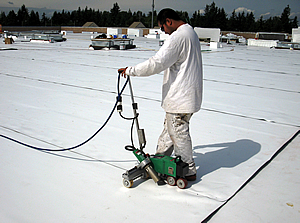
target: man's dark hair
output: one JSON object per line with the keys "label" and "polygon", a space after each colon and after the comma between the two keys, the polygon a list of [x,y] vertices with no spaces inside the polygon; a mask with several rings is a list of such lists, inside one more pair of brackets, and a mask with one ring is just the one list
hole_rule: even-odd
{"label": "man's dark hair", "polygon": [[166,9],[162,9],[159,13],[157,17],[157,21],[158,21],[162,24],[164,24],[165,23],[167,18],[172,19],[176,21],[178,21],[182,20],[178,14],[172,9],[168,8],[164,8]]}

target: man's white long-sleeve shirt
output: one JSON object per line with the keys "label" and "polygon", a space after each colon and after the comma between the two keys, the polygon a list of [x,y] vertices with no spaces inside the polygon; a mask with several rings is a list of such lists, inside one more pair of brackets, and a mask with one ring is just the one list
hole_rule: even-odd
{"label": "man's white long-sleeve shirt", "polygon": [[126,74],[130,76],[149,76],[164,71],[164,75],[162,91],[162,106],[166,113],[194,113],[200,110],[202,99],[202,81],[203,83],[202,66],[201,49],[199,39],[197,35],[189,24],[183,24],[175,31],[168,38],[158,52],[152,57],[146,61],[132,67],[127,67]]}

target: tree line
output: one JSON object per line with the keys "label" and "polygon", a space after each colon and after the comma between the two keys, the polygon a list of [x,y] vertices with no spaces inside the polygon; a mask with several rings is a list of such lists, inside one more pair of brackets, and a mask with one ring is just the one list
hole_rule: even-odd
{"label": "tree line", "polygon": [[[55,11],[51,17],[47,17],[44,12],[40,18],[39,13],[33,10],[30,12],[23,4],[16,14],[12,9],[7,15],[3,12],[0,13],[0,23],[4,26],[81,26],[87,22],[94,22],[101,27],[128,27],[134,22],[142,22],[147,28],[151,28],[152,22],[152,11],[146,14],[140,11],[133,12],[129,9],[128,11],[121,11],[118,3],[114,3],[110,11],[103,11],[92,9],[87,7],[83,9],[79,8],[70,12],[63,10],[60,12]],[[186,21],[194,27],[215,28],[219,28],[224,31],[259,32],[259,31],[272,32],[280,32],[291,33],[293,28],[297,28],[298,24],[297,15],[292,19],[290,18],[291,12],[289,5],[286,6],[280,16],[274,16],[264,20],[262,16],[256,20],[254,16],[253,12],[236,12],[235,10],[229,15],[225,12],[224,8],[218,8],[213,1],[210,5],[206,5],[204,12],[195,11],[190,19],[187,12],[181,11],[177,11],[184,21]],[[157,11],[153,11],[154,24],[157,24],[156,18],[157,16]]]}
{"label": "tree line", "polygon": [[262,31],[267,32],[280,32],[291,33],[293,28],[297,28],[298,26],[297,16],[290,20],[291,10],[288,4],[286,7],[285,7],[281,15],[268,18],[269,19],[264,20],[262,15],[257,21],[255,18],[253,12],[238,12],[238,13],[234,10],[228,18],[228,16],[223,8],[218,8],[214,2],[210,5],[206,5],[204,13],[196,12],[192,15],[190,22],[192,26],[206,27],[215,28],[220,28],[221,30],[246,32],[258,32]]}

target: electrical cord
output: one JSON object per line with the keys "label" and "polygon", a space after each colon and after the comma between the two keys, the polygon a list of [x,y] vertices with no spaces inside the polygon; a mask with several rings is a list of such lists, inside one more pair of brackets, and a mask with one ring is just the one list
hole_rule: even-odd
{"label": "electrical cord", "polygon": [[[122,115],[122,98],[120,92],[119,85],[120,87],[120,79],[121,73],[119,73],[117,87],[118,94],[117,99],[117,103],[119,103],[119,105],[117,107],[118,112],[121,118],[125,119],[126,120],[132,120],[131,129],[131,145],[127,145],[126,144],[125,149],[129,151],[135,151],[133,150],[138,149],[134,146],[133,133],[134,123],[137,118],[138,118],[138,114],[137,113],[135,117],[131,117],[129,118]],[[143,148],[141,148],[140,150],[141,152]],[[128,78],[127,81],[129,80]]]}
{"label": "electrical cord", "polygon": [[[118,90],[118,94],[116,102],[111,112],[108,117],[104,123],[93,135],[83,142],[75,146],[67,148],[59,149],[51,149],[38,147],[30,145],[31,144],[24,143],[20,141],[10,137],[0,134],[0,138],[1,137],[19,144],[29,148],[41,151],[53,152],[57,152],[73,150],[82,146],[87,143],[95,137],[106,125],[108,123],[114,112],[117,107],[119,100],[129,81],[129,77],[128,77],[121,90],[120,92],[120,76],[121,74],[119,72],[118,79],[118,84],[117,86]],[[133,140],[132,138],[132,142],[133,144]],[[135,119],[134,117],[133,120]]]}

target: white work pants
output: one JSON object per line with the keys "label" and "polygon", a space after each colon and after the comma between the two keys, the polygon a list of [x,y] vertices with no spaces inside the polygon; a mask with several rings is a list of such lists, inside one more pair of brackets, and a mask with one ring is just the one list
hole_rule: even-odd
{"label": "white work pants", "polygon": [[182,114],[166,113],[164,124],[164,128],[158,140],[158,142],[156,154],[160,154],[170,156],[172,155],[174,149],[175,156],[181,156],[182,161],[189,164],[189,171],[187,176],[196,174],[196,170],[194,161],[193,156],[192,143],[189,131],[189,121],[192,115],[193,114]]}

